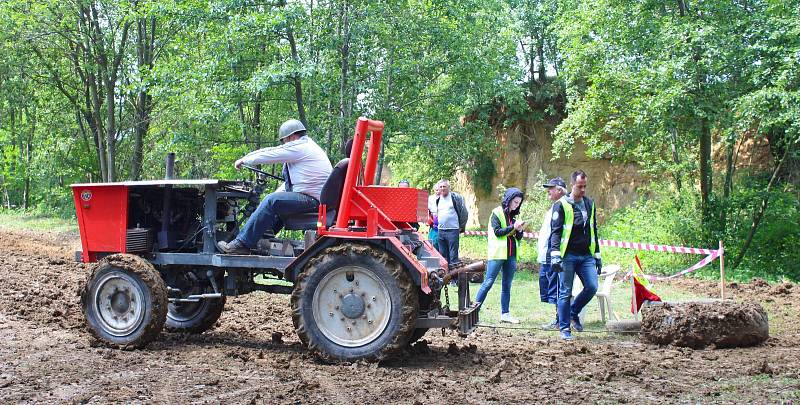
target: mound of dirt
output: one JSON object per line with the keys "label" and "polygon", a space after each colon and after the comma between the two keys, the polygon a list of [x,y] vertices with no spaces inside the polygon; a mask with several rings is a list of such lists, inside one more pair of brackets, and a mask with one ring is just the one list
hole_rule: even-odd
{"label": "mound of dirt", "polygon": [[747,347],[760,344],[767,340],[769,333],[767,314],[760,304],[753,302],[712,301],[711,302],[665,303],[651,307],[644,315],[641,327],[643,339],[649,342],[662,345],[672,344],[676,346],[688,347],[697,349],[712,346],[718,348]]}

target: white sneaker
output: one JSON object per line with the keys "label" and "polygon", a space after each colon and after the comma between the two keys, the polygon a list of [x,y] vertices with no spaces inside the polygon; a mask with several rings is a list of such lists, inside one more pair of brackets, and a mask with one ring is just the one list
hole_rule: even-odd
{"label": "white sneaker", "polygon": [[520,324],[520,321],[512,316],[511,315],[510,313],[503,313],[505,314],[501,314],[500,321],[502,323]]}

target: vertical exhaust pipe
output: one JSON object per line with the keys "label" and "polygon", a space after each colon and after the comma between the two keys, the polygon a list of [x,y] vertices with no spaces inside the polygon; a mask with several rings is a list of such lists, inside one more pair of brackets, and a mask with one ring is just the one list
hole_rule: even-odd
{"label": "vertical exhaust pipe", "polygon": [[174,171],[175,157],[175,153],[173,152],[169,152],[166,157],[166,161],[165,180],[170,180],[174,179]]}

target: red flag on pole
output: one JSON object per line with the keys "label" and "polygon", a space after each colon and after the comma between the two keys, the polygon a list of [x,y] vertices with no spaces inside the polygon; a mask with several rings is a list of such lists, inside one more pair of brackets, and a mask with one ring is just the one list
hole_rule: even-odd
{"label": "red flag on pole", "polygon": [[642,268],[638,255],[635,255],[635,264],[632,276],[632,281],[634,286],[632,299],[631,312],[635,314],[639,311],[644,301],[662,301],[660,297],[654,293],[651,289],[649,280],[646,277]]}

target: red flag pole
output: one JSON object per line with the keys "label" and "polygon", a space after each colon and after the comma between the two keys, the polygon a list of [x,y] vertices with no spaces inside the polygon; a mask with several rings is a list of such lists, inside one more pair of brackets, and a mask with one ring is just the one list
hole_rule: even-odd
{"label": "red flag pole", "polygon": [[635,280],[635,273],[633,273],[633,265],[630,265],[630,269],[632,277],[631,276],[632,296],[632,307],[633,311],[632,311],[636,320],[638,320],[638,313],[639,309],[637,305],[636,295]]}
{"label": "red flag pole", "polygon": [[724,300],[725,298],[725,281],[724,258],[724,249],[722,239],[719,242],[719,250],[720,256],[719,254],[720,266],[720,291],[721,299]]}

